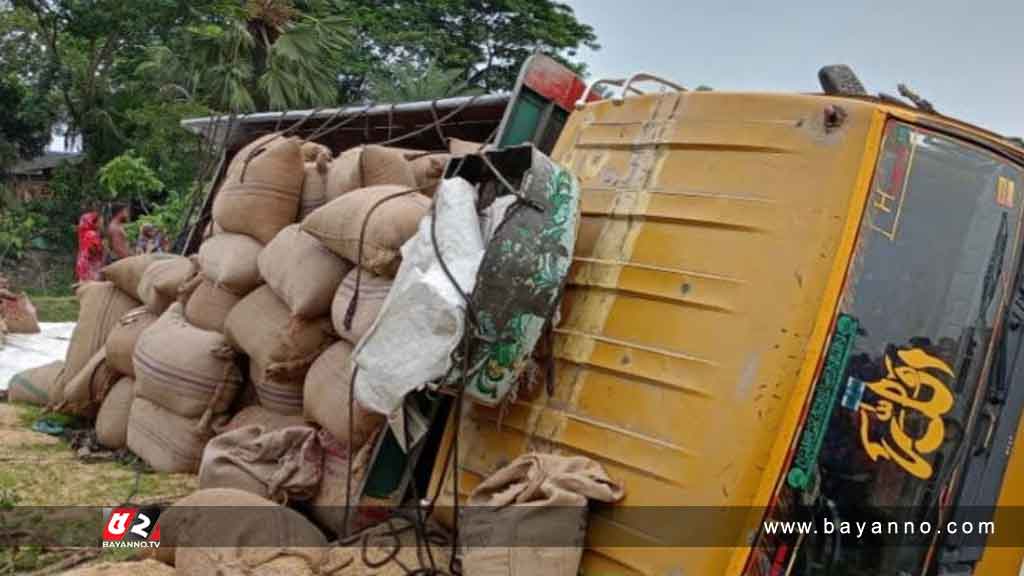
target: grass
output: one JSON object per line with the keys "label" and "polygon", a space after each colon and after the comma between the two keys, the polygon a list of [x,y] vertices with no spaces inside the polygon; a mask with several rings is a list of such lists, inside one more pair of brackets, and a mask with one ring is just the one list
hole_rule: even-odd
{"label": "grass", "polygon": [[[24,533],[45,528],[45,534],[57,541],[82,541],[83,533],[88,538],[99,534],[95,513],[82,517],[83,508],[52,509],[42,518],[40,509],[28,508],[34,506],[117,506],[133,493],[132,502],[139,504],[173,501],[194,491],[197,486],[197,476],[185,474],[138,473],[134,466],[116,461],[87,462],[79,460],[64,440],[32,431],[31,424],[43,414],[40,408],[26,405],[0,403],[0,513],[0,532]],[[34,542],[0,547],[0,576],[25,573],[52,565],[82,551]],[[121,551],[114,553],[104,550],[95,561],[119,561],[131,559],[131,555]],[[57,420],[59,415],[47,415]],[[61,517],[55,522],[53,514]]]}
{"label": "grass", "polygon": [[60,297],[44,296],[42,297],[31,297],[31,301],[37,310],[38,318],[40,322],[72,322],[77,321],[79,313],[79,304],[76,298],[72,297]]}

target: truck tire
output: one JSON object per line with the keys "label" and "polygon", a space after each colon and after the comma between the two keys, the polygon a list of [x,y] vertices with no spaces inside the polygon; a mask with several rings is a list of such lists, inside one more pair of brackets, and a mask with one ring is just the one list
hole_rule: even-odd
{"label": "truck tire", "polygon": [[830,65],[822,67],[818,73],[819,81],[824,92],[830,95],[867,95],[865,88],[851,68],[846,65],[840,64],[838,65]]}

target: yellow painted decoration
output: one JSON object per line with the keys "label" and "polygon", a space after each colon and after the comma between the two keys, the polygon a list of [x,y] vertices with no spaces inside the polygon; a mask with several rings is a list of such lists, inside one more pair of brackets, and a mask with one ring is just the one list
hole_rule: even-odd
{"label": "yellow painted decoration", "polygon": [[[954,372],[945,362],[928,354],[920,348],[896,351],[900,365],[894,364],[892,356],[887,354],[884,360],[888,375],[878,381],[865,383],[866,387],[880,398],[875,405],[863,401],[859,407],[861,441],[869,457],[875,462],[880,458],[892,461],[919,478],[926,479],[932,476],[932,465],[923,457],[937,450],[943,441],[945,428],[941,417],[953,407],[954,398],[947,385],[932,372],[937,372],[951,378]],[[905,431],[905,420],[908,413],[917,413],[927,418],[928,424],[924,434],[915,439]],[[886,433],[878,440],[872,439],[872,431],[879,424],[886,424]]]}

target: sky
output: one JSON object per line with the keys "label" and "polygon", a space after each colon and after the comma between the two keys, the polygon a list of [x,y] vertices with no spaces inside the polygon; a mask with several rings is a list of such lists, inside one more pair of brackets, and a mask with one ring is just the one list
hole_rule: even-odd
{"label": "sky", "polygon": [[803,0],[762,1],[716,0],[560,0],[573,7],[579,20],[594,27],[601,50],[584,50],[579,58],[588,64],[591,79],[626,76],[641,71],[661,75],[691,89],[703,83],[717,90],[821,92],[816,73],[823,64],[850,64],[870,93],[898,94],[896,86],[902,82],[930,101],[939,112],[1009,136],[1024,136],[1024,0],[923,0],[826,2]]}

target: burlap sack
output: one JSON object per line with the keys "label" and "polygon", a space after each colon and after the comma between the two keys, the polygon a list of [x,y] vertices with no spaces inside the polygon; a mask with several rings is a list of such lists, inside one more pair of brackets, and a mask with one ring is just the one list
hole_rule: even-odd
{"label": "burlap sack", "polygon": [[[340,442],[347,445],[349,436],[349,412],[352,345],[344,341],[338,341],[330,347],[315,361],[307,374],[303,394],[303,413],[307,419],[317,423],[332,434]],[[352,398],[354,416],[352,441],[353,449],[359,449],[385,422],[385,417],[363,408]]]}
{"label": "burlap sack", "polygon": [[198,420],[182,417],[137,395],[132,402],[128,423],[126,442],[128,448],[158,472],[179,473],[197,473],[203,449],[210,437],[210,432],[203,427]]}
{"label": "burlap sack", "polygon": [[200,246],[198,254],[199,266],[204,276],[216,285],[243,297],[264,282],[259,273],[257,258],[264,245],[251,237],[240,234],[223,233],[215,235]]}
{"label": "burlap sack", "polygon": [[293,426],[301,426],[305,424],[305,419],[300,415],[287,415],[276,413],[258,405],[249,405],[237,412],[226,425],[218,429],[216,433],[221,434],[249,426],[258,426],[271,431]]}
{"label": "burlap sack", "polygon": [[347,329],[345,319],[355,294],[356,270],[352,270],[347,274],[335,293],[331,308],[332,325],[339,336],[353,345],[357,344],[373,324],[380,312],[393,283],[392,279],[363,271],[360,280],[358,298],[350,325]]}
{"label": "burlap sack", "polygon": [[65,362],[59,360],[20,372],[12,376],[8,385],[8,401],[14,403],[22,403],[43,406],[48,405],[50,394],[50,388],[55,384]]}
{"label": "burlap sack", "polygon": [[482,143],[463,140],[455,138],[448,138],[449,152],[454,156],[462,156],[468,154],[478,154],[484,146]]}
{"label": "burlap sack", "polygon": [[623,497],[623,489],[608,477],[601,465],[586,457],[531,453],[519,457],[493,474],[471,492],[467,502],[469,506],[460,523],[459,541],[463,551],[463,570],[468,574],[487,576],[510,576],[516,574],[544,574],[576,576],[582,556],[588,500],[616,502]]}
{"label": "burlap sack", "polygon": [[[321,526],[339,535],[345,532],[344,519],[346,506],[354,507],[359,506],[360,502],[357,496],[367,474],[374,445],[374,441],[368,441],[355,454],[355,458],[352,463],[352,475],[351,484],[353,496],[350,500],[345,497],[348,484],[348,456],[347,445],[341,442],[324,429],[318,433],[318,439],[324,456],[321,482],[316,495],[311,502],[310,513],[312,518]],[[353,508],[350,512],[349,520],[353,527],[357,511]]]}
{"label": "burlap sack", "polygon": [[306,373],[313,361],[333,339],[329,318],[325,317],[314,320],[305,320],[292,317],[288,308],[267,285],[254,291],[234,307],[225,323],[225,333],[233,347],[250,355],[249,372],[261,405],[270,410],[283,414],[296,414],[302,411],[302,388]]}
{"label": "burlap sack", "polygon": [[442,153],[421,153],[417,155],[406,156],[410,161],[417,184],[423,194],[430,196],[434,195],[436,188],[443,176],[446,165],[451,156],[450,154]]}
{"label": "burlap sack", "polygon": [[313,236],[301,230],[297,223],[283,229],[260,253],[258,260],[260,274],[272,290],[288,307],[293,315],[304,318],[316,318],[330,314],[331,301],[338,286],[352,266],[326,248]]}
{"label": "burlap sack", "polygon": [[102,403],[97,414],[95,428],[98,442],[105,447],[114,450],[120,449],[126,445],[128,423],[131,407],[135,396],[134,391],[134,381],[127,377],[121,377],[111,389]]}
{"label": "burlap sack", "polygon": [[136,345],[133,359],[136,376],[136,394],[181,416],[189,418],[201,418],[205,426],[213,416],[227,412],[243,380],[235,362],[236,355],[223,335],[191,326],[183,319],[181,303],[175,303],[154,323],[141,334]]}
{"label": "burlap sack", "polygon": [[314,162],[320,156],[326,156],[329,162],[332,157],[331,150],[327,146],[311,141],[305,141],[300,145],[301,154],[304,162]]}
{"label": "burlap sack", "polygon": [[369,145],[347,150],[334,159],[328,172],[328,184],[326,192],[328,203],[356,189],[373,186],[392,185],[405,188],[416,187],[416,179],[412,167],[400,149]]}
{"label": "burlap sack", "polygon": [[149,558],[142,560],[114,561],[107,561],[96,563],[90,563],[84,566],[61,572],[61,576],[175,576],[175,571],[173,567],[165,565],[154,559]]}
{"label": "burlap sack", "polygon": [[245,491],[225,488],[202,489],[176,502],[162,513],[159,519],[161,530],[161,545],[156,555],[159,560],[175,565],[179,574],[235,574],[222,569],[238,561],[251,569],[280,556],[298,556],[306,559],[311,572],[317,575],[322,564],[326,548],[326,538],[316,527],[297,512]]}
{"label": "burlap sack", "polygon": [[107,361],[105,348],[101,348],[79,372],[65,385],[62,401],[52,408],[57,412],[82,416],[89,418],[94,417],[107,394],[121,376],[111,368]]}
{"label": "burlap sack", "polygon": [[120,259],[104,267],[101,272],[103,278],[114,283],[119,289],[137,300],[141,300],[139,289],[139,284],[144,273],[149,265],[159,260],[173,258],[173,255],[158,253],[149,253]]}
{"label": "burlap sack", "polygon": [[320,484],[323,456],[321,448],[316,439],[316,429],[308,426],[299,426],[270,430],[257,425],[245,427],[218,435],[208,443],[204,451],[199,473],[199,489],[216,488],[230,488],[241,489],[282,504],[311,499],[317,492]]}
{"label": "burlap sack", "polygon": [[322,153],[311,161],[307,161],[304,166],[304,178],[297,221],[301,222],[307,215],[326,203],[327,197],[328,174],[330,163],[330,156]]}
{"label": "burlap sack", "polygon": [[4,320],[7,332],[11,334],[35,334],[41,332],[38,322],[37,311],[25,293],[12,293],[5,289],[0,289],[0,315]]}
{"label": "burlap sack", "polygon": [[142,304],[116,288],[112,282],[88,282],[80,285],[76,290],[76,296],[79,302],[79,317],[70,341],[63,369],[56,385],[51,388],[50,406],[56,406],[63,398],[63,390],[66,383],[72,378],[77,375],[94,354],[104,345],[112,329],[122,316]]}
{"label": "burlap sack", "polygon": [[304,173],[299,139],[292,137],[278,137],[275,133],[253,141],[237,153],[229,165],[224,181],[215,198],[212,210],[213,217],[225,231],[249,235],[263,243],[269,242],[280,229],[296,220]]}
{"label": "burlap sack", "polygon": [[219,287],[204,277],[197,287],[188,298],[184,311],[185,319],[195,327],[208,331],[223,332],[225,320],[233,307],[239,302],[242,298],[227,290]]}
{"label": "burlap sack", "polygon": [[288,366],[278,366],[307,363],[307,367],[332,340],[333,336],[328,317],[324,317],[313,320],[305,320],[292,317],[289,309],[267,285],[252,292],[233,308],[225,323],[225,333],[231,345],[249,355],[251,361],[259,364],[263,370],[286,370]]}
{"label": "burlap sack", "polygon": [[[302,229],[316,237],[331,250],[348,261],[359,264],[365,269],[380,275],[394,277],[400,263],[400,247],[416,233],[419,222],[430,208],[430,198],[415,191],[398,195],[407,189],[395,186],[375,186],[354,191],[328,203],[308,216],[302,224]],[[369,220],[366,226],[361,261],[359,247],[363,224],[369,215]]]}
{"label": "burlap sack", "polygon": [[112,330],[106,341],[106,347],[107,361],[111,368],[120,374],[133,378],[135,374],[133,360],[135,345],[142,332],[157,320],[158,315],[154,314],[145,307],[140,307],[130,311],[121,318]]}
{"label": "burlap sack", "polygon": [[146,268],[139,283],[139,294],[148,309],[155,314],[162,314],[170,305],[179,299],[179,289],[195,276],[197,270],[194,262],[188,258],[178,256],[167,259],[158,260]]}
{"label": "burlap sack", "polygon": [[298,415],[302,414],[304,379],[312,362],[312,358],[289,363],[280,363],[269,369],[257,361],[250,361],[248,372],[260,406],[281,415]]}

